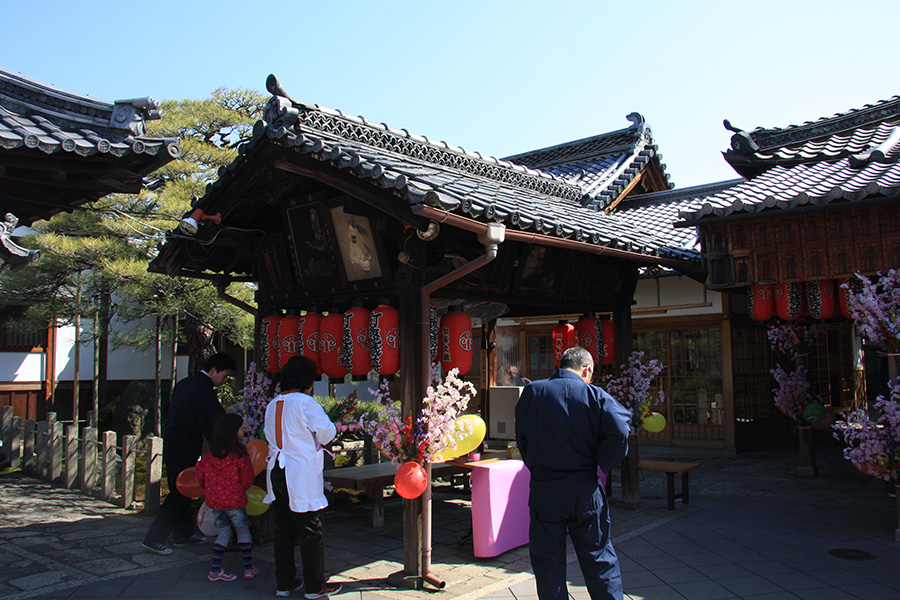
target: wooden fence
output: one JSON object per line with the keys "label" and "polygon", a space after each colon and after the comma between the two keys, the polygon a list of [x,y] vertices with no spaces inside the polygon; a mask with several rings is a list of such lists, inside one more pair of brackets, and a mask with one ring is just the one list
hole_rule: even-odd
{"label": "wooden fence", "polygon": [[136,462],[138,455],[146,455],[144,513],[151,514],[159,510],[163,442],[162,438],[150,436],[140,445],[136,436],[125,435],[118,446],[116,431],[99,432],[94,427],[80,427],[76,424],[57,422],[55,413],[48,413],[46,421],[26,420],[23,425],[20,416],[13,416],[12,406],[1,406],[0,411],[0,438],[3,452],[10,467],[21,467],[25,474],[45,480],[54,485],[97,496],[124,508],[133,508],[135,504]]}

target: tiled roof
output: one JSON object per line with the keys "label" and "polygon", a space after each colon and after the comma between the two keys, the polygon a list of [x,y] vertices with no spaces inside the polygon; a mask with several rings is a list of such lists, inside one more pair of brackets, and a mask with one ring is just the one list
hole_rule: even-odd
{"label": "tiled roof", "polygon": [[602,209],[614,202],[638,173],[645,167],[654,156],[658,156],[658,147],[653,143],[651,130],[639,113],[632,113],[626,118],[633,123],[630,127],[620,130],[542,149],[507,157],[508,161],[552,174],[579,184],[589,198],[585,205],[597,209]]}
{"label": "tiled roof", "polygon": [[[76,163],[61,166],[58,162],[48,169],[65,174],[64,182],[44,191],[50,194],[41,200],[46,210],[30,209],[12,202],[0,202],[0,212],[13,211],[24,224],[96,199],[108,193],[133,188],[135,182],[181,154],[179,140],[172,138],[149,138],[145,136],[145,121],[159,118],[158,103],[150,98],[106,102],[57,88],[0,67],[0,184],[10,196],[9,188],[22,178],[11,173],[25,170],[38,179],[43,161],[51,155],[57,158],[78,158],[93,162],[96,173],[90,186],[85,186],[77,177],[89,177],[84,172],[76,176],[72,168]],[[109,182],[104,190],[100,181]],[[9,179],[3,180],[4,172]]]}
{"label": "tiled roof", "polygon": [[544,234],[643,254],[693,262],[699,261],[699,254],[672,246],[668,238],[635,229],[599,211],[585,207],[595,200],[596,180],[590,179],[587,185],[505,160],[500,160],[365,120],[315,105],[295,101],[287,96],[272,76],[266,84],[274,96],[267,105],[264,119],[256,124],[253,138],[241,148],[241,156],[221,172],[218,180],[208,186],[206,196],[197,202],[199,209],[215,201],[217,190],[225,187],[243,162],[242,157],[265,140],[270,140],[394,192],[410,205],[423,204],[486,222],[501,222],[514,229]]}
{"label": "tiled roof", "polygon": [[731,141],[731,148],[724,153],[725,158],[741,174],[749,178],[777,165],[788,166],[812,161],[831,160],[852,156],[865,160],[871,158],[870,153],[890,139],[895,130],[900,124],[900,95],[886,100],[815,121],[783,128],[764,129],[760,128],[749,132],[734,127],[726,120],[725,127],[734,132]]}
{"label": "tiled roof", "polygon": [[885,197],[896,198],[900,192],[900,96],[829,118],[783,129],[758,129],[749,133],[735,130],[726,122],[726,126],[738,132],[732,137],[732,150],[725,153],[726,159],[750,180],[713,194],[680,210],[679,217],[690,222],[710,216],[727,217],[742,213],[757,213],[768,210],[782,210]]}
{"label": "tiled roof", "polygon": [[672,246],[699,252],[701,244],[695,227],[674,228],[673,224],[678,220],[680,210],[706,197],[726,191],[743,182],[742,178],[726,181],[646,194],[631,196],[619,204],[611,216],[623,222],[627,227],[640,231],[645,231],[657,236],[667,238]]}

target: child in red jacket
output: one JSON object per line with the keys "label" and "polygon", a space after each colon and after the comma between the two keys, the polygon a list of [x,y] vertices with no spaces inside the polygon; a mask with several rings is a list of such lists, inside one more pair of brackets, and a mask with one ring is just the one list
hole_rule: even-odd
{"label": "child in red jacket", "polygon": [[234,581],[238,577],[222,570],[222,559],[231,536],[231,526],[235,527],[238,543],[243,555],[245,580],[253,579],[260,571],[253,566],[251,553],[252,541],[249,526],[249,518],[245,509],[248,502],[246,491],[251,487],[254,477],[252,462],[242,442],[244,435],[243,418],[237,414],[224,414],[219,417],[214,426],[208,452],[196,464],[196,476],[205,493],[205,502],[215,515],[215,524],[220,529],[214,544],[212,565],[208,575],[209,581]]}

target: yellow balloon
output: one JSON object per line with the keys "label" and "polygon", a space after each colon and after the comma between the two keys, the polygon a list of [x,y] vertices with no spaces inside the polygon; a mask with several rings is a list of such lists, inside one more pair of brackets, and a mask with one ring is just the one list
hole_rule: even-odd
{"label": "yellow balloon", "polygon": [[245,510],[249,516],[257,516],[265,513],[270,506],[262,501],[267,493],[261,488],[257,486],[251,486],[246,492],[248,500]]}
{"label": "yellow balloon", "polygon": [[643,428],[652,433],[658,433],[664,430],[666,426],[666,418],[661,414],[656,412],[652,412],[647,416],[645,417],[642,424]]}
{"label": "yellow balloon", "polygon": [[[487,428],[485,423],[482,418],[477,415],[472,414],[468,414],[457,418],[454,423],[454,433],[452,434],[455,439],[456,445],[455,449],[449,445],[441,454],[445,460],[467,454],[475,450],[482,442],[486,436]],[[472,433],[466,433],[467,427],[466,423],[472,423]]]}

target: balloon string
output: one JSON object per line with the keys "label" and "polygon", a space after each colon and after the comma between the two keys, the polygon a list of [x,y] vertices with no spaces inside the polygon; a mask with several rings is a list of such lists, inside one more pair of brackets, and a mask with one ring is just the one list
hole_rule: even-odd
{"label": "balloon string", "polygon": [[323,451],[329,455],[330,455],[333,460],[335,457],[335,455],[329,450],[323,446],[321,446],[317,449]]}

